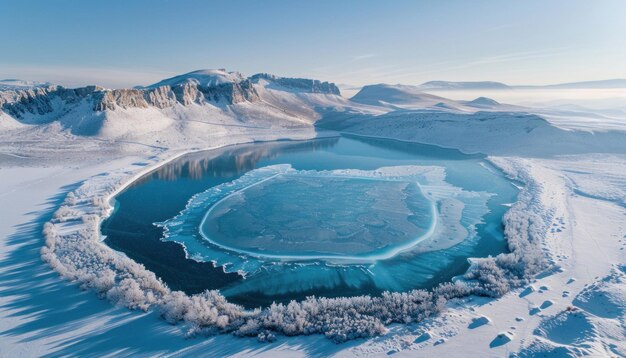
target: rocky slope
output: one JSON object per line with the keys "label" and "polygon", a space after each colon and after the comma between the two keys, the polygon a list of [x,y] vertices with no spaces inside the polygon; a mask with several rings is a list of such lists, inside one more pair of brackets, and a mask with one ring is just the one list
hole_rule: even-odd
{"label": "rocky slope", "polygon": [[250,80],[254,83],[259,83],[262,81],[266,81],[278,86],[298,91],[313,93],[340,95],[340,90],[334,83],[324,82],[317,80],[297,78],[285,78],[265,73],[260,73],[250,77]]}
{"label": "rocky slope", "polygon": [[95,113],[110,110],[154,107],[160,109],[172,107],[177,105],[188,106],[192,104],[210,104],[218,106],[227,106],[242,103],[252,103],[261,101],[258,90],[261,85],[275,89],[316,94],[340,95],[339,89],[333,84],[316,80],[293,78],[283,78],[268,74],[259,74],[246,78],[239,73],[220,70],[201,70],[164,80],[150,86],[131,89],[115,89],[111,90],[96,86],[90,86],[73,89],[56,86],[35,87],[23,89],[17,88],[0,92],[0,109],[11,117],[28,122],[33,116],[48,116],[51,121],[81,103],[86,103]]}

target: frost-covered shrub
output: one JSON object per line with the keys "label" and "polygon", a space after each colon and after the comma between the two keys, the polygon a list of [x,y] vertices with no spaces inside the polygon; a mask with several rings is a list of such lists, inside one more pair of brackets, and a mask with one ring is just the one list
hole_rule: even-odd
{"label": "frost-covered shrub", "polygon": [[64,201],[65,204],[72,206],[77,204],[78,200],[78,199],[75,193],[73,192],[69,192],[66,197]]}
{"label": "frost-covered shrub", "polygon": [[452,300],[452,299],[465,297],[472,293],[471,288],[465,283],[456,281],[458,282],[451,282],[443,283],[436,287],[433,291],[433,295],[438,297],[442,297],[447,300]]}
{"label": "frost-covered shrub", "polygon": [[538,196],[542,190],[541,186],[530,177],[528,173],[519,168],[515,168],[515,175],[527,184],[526,189],[520,192],[518,201],[503,217],[507,242],[510,253],[473,261],[464,278],[470,285],[474,294],[498,297],[515,288],[527,283],[536,274],[546,268],[547,264],[545,256],[541,249],[542,240],[548,229],[548,224],[553,214],[542,206]]}
{"label": "frost-covered shrub", "polygon": [[92,205],[96,208],[100,210],[96,211],[101,215],[103,215],[107,212],[108,206],[109,208],[108,196],[97,196],[99,197],[94,197],[92,200]]}
{"label": "frost-covered shrub", "polygon": [[276,337],[272,332],[268,331],[261,331],[263,332],[259,332],[257,336],[257,340],[260,342],[272,342],[276,340]]}
{"label": "frost-covered shrub", "polygon": [[509,281],[506,279],[504,271],[499,267],[493,258],[489,258],[478,261],[470,267],[464,276],[465,279],[469,281],[473,281],[473,288],[472,292],[475,294],[493,297],[500,297],[510,290]]}
{"label": "frost-covered shrub", "polygon": [[94,290],[100,297],[104,297],[108,296],[108,294],[114,287],[116,283],[116,275],[114,271],[108,268],[97,274],[87,274],[85,278],[81,281],[83,282],[81,286],[84,288],[89,288]]}
{"label": "frost-covered shrub", "polygon": [[190,304],[189,305],[190,297],[183,292],[179,291],[173,291],[164,296],[162,304],[159,307],[160,313],[164,320],[166,320],[168,323],[175,324],[183,320]]}
{"label": "frost-covered shrub", "polygon": [[59,222],[64,222],[68,220],[71,220],[79,218],[82,214],[81,212],[72,208],[71,206],[63,205],[53,214],[53,219],[57,220]]}
{"label": "frost-covered shrub", "polygon": [[126,278],[119,282],[119,284],[111,288],[107,293],[106,297],[113,302],[134,309],[140,309],[145,311],[149,308],[151,304],[155,302],[154,298],[149,292],[142,290],[139,284],[134,279]]}
{"label": "frost-covered shrub", "polygon": [[43,233],[45,241],[45,247],[43,248],[47,248],[54,249],[54,246],[58,233],[55,226],[50,222],[46,222],[44,225],[43,229]]}

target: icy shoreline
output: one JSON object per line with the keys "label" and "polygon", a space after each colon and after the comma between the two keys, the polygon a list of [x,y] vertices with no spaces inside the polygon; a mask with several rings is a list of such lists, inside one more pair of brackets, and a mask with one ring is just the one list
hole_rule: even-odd
{"label": "icy shoreline", "polygon": [[[112,212],[110,200],[140,176],[157,168],[156,166],[131,175],[96,177],[89,180],[68,195],[62,207],[55,212],[53,221],[45,225],[46,246],[42,250],[42,257],[61,275],[87,288],[94,290],[99,296],[133,309],[156,309],[170,323],[184,321],[191,331],[204,333],[231,332],[237,335],[256,336],[261,340],[272,340],[276,333],[288,335],[321,333],[336,341],[381,334],[387,330],[383,326],[394,322],[401,323],[416,322],[439,312],[447,300],[475,294],[497,297],[528,281],[531,275],[545,268],[538,253],[536,235],[546,228],[548,218],[529,217],[537,208],[533,202],[538,194],[524,188],[520,194],[520,199],[507,213],[507,237],[512,253],[489,259],[474,260],[463,281],[442,285],[432,292],[417,290],[406,293],[389,293],[377,298],[363,297],[330,299],[320,298],[287,305],[275,305],[263,311],[247,311],[228,302],[215,291],[190,297],[180,292],[171,292],[158,278],[138,264],[100,243],[98,235],[100,221]],[[530,177],[517,168],[518,173],[509,172],[535,190]],[[511,271],[523,260],[522,271]],[[183,155],[178,154],[158,166]],[[530,229],[535,234],[529,235],[524,234]]]}

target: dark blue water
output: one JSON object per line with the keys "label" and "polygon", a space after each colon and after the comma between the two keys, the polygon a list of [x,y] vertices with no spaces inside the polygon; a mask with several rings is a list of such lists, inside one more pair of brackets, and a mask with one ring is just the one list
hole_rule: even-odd
{"label": "dark blue water", "polygon": [[[271,142],[228,147],[217,150],[190,154],[182,157],[141,178],[116,197],[116,211],[101,226],[109,246],[126,254],[152,271],[173,289],[193,294],[208,289],[220,289],[231,301],[251,307],[314,295],[330,297],[365,294],[377,294],[384,290],[407,290],[413,288],[429,288],[463,273],[468,267],[467,258],[494,255],[507,251],[501,219],[507,208],[504,204],[513,202],[517,194],[516,188],[480,155],[467,155],[454,150],[425,145],[378,139],[343,137],[299,142]],[[219,255],[233,255],[233,262],[239,260],[250,263],[246,278],[221,267],[215,267],[205,256],[202,263],[186,258],[182,245],[172,241],[162,241],[163,229],[153,224],[171,219],[183,211],[192,196],[215,186],[235,180],[254,169],[277,164],[289,164],[296,170],[321,170],[350,169],[373,170],[382,167],[411,165],[422,166],[435,166],[445,168],[446,182],[465,191],[490,194],[484,210],[470,202],[464,210],[471,217],[471,211],[484,213],[481,224],[475,225],[475,233],[456,245],[442,250],[402,253],[393,258],[362,265],[340,265],[324,263],[268,263],[226,252],[201,241],[207,248],[206,254],[219,251]],[[464,218],[461,224],[470,225],[470,219]],[[191,220],[189,227],[195,228],[195,223]]]}

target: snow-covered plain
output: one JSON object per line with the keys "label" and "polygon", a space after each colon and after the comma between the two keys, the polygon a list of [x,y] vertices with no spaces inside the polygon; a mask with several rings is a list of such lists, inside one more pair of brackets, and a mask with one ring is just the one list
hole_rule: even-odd
{"label": "snow-covered plain", "polygon": [[[389,98],[387,88],[369,88],[368,101],[344,99],[325,83],[260,76],[240,84],[244,77],[220,71],[195,72],[191,81],[168,81],[165,86],[181,86],[184,95],[171,105],[159,107],[155,92],[138,94],[150,99],[148,106],[138,105],[136,94],[106,92],[116,99],[95,111],[91,97],[56,96],[35,87],[17,109],[12,106],[22,88],[2,92],[0,104],[0,168],[2,208],[0,227],[0,356],[87,355],[196,355],[339,356],[404,355],[528,356],[550,353],[558,355],[626,356],[626,155],[625,123],[619,113],[609,117],[604,109],[585,109],[585,117],[557,108],[533,108],[488,101],[437,99],[399,86]],[[382,336],[336,344],[320,335],[288,337],[277,334],[278,340],[271,343],[225,335],[187,337],[191,324],[203,319],[216,327],[228,327],[230,317],[192,317],[185,324],[169,325],[158,317],[162,311],[169,321],[178,321],[173,305],[183,297],[173,294],[145,269],[99,242],[97,222],[111,211],[108,200],[136,178],[171,159],[190,151],[258,140],[301,139],[337,134],[335,131],[440,145],[489,155],[490,161],[525,186],[504,220],[513,255],[496,260],[477,260],[465,280],[483,282],[476,292],[500,297],[465,296],[447,301],[444,311],[429,317],[419,313],[440,311],[441,307],[408,309],[414,323],[366,326],[362,336],[374,333]],[[288,309],[275,308],[270,319],[284,319]],[[533,273],[532,279],[510,274],[508,269]],[[166,99],[177,90],[157,84]],[[273,341],[273,332],[262,330],[258,339]],[[336,340],[343,340],[339,332],[319,331]],[[49,264],[64,276],[78,282],[84,290],[55,273]],[[115,305],[94,295],[93,290],[119,304]],[[225,302],[216,308],[222,313],[231,310]],[[387,306],[403,299],[387,297]],[[394,314],[382,323],[398,322]],[[296,335],[298,329],[276,331]]]}

